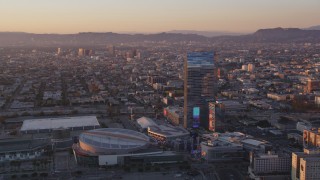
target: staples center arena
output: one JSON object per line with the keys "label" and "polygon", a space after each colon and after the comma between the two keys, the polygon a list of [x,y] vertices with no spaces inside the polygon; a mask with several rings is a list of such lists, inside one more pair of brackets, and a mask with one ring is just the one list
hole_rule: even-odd
{"label": "staples center arena", "polygon": [[153,147],[149,137],[139,132],[131,130],[118,128],[102,128],[100,129],[90,130],[82,133],[79,137],[79,142],[73,145],[73,149],[76,160],[79,165],[99,165],[101,166],[106,165],[110,165],[123,164],[134,161],[146,162],[155,163],[162,163],[182,161],[183,160],[183,156],[170,151],[164,151],[160,149]]}

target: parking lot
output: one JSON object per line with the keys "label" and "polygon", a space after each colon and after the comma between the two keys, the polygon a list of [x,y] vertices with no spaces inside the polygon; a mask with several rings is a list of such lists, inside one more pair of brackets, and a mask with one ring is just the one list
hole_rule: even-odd
{"label": "parking lot", "polygon": [[242,176],[237,170],[233,169],[218,169],[217,172],[220,180],[243,180],[244,178]]}

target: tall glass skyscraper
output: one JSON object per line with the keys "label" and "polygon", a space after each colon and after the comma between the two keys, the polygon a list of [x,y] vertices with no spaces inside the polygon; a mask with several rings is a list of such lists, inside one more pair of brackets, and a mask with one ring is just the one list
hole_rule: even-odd
{"label": "tall glass skyscraper", "polygon": [[184,64],[184,128],[196,128],[200,126],[200,124],[204,124],[208,123],[208,117],[209,119],[208,110],[208,102],[213,101],[215,97],[215,82],[214,67],[215,69],[214,60],[214,52],[191,52],[187,54]]}

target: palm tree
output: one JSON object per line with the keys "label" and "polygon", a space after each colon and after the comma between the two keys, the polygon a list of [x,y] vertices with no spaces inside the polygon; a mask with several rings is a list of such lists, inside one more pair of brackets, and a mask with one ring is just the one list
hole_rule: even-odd
{"label": "palm tree", "polygon": [[36,170],[36,161],[34,159],[32,163],[33,165],[33,169]]}
{"label": "palm tree", "polygon": [[10,171],[13,171],[13,166],[15,166],[15,161],[11,161],[10,164]]}
{"label": "palm tree", "polygon": [[16,161],[16,165],[18,169],[19,172],[21,168],[21,161]]}

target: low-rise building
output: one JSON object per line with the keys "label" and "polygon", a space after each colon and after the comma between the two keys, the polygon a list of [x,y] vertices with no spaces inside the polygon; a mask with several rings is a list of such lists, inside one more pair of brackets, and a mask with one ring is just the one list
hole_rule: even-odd
{"label": "low-rise building", "polygon": [[313,180],[320,179],[320,170],[319,172],[320,166],[320,153],[319,149],[309,149],[305,148],[303,152],[296,152],[292,153],[292,160],[291,179],[294,180]]}
{"label": "low-rise building", "polygon": [[152,126],[149,126],[148,129],[148,135],[159,141],[164,142],[169,142],[173,141],[177,139],[184,139],[190,137],[190,133],[185,129],[184,128],[179,126],[163,125],[156,125]]}
{"label": "low-rise building", "polygon": [[244,156],[244,152],[243,147],[241,144],[237,143],[228,142],[217,139],[218,140],[203,142],[200,143],[201,149],[201,154],[202,158],[209,162],[229,161],[237,161],[242,160]]}
{"label": "low-rise building", "polygon": [[269,93],[268,92],[267,97],[276,101],[286,101],[284,100],[290,99],[290,95],[283,94]]}
{"label": "low-rise building", "polygon": [[31,160],[40,157],[45,151],[46,147],[50,144],[48,139],[3,139],[5,140],[0,140],[0,162],[10,161],[23,160]]}
{"label": "low-rise building", "polygon": [[93,129],[100,128],[100,125],[96,117],[97,116],[80,116],[76,117],[71,117],[51,118],[37,119],[25,120],[24,119],[23,124],[20,130],[20,133],[25,134],[49,133],[50,133],[55,129],[63,128],[66,129],[70,129],[71,131],[84,130],[88,130]]}
{"label": "low-rise building", "polygon": [[183,108],[181,107],[174,106],[170,106],[166,108],[164,108],[164,116],[167,117],[168,120],[175,125],[177,125],[182,124],[183,118]]}
{"label": "low-rise building", "polygon": [[254,179],[272,179],[276,177],[288,178],[290,177],[291,163],[291,158],[289,154],[279,154],[281,153],[276,154],[269,151],[267,154],[263,153],[251,153],[250,156],[250,165],[248,169],[251,178]]}

